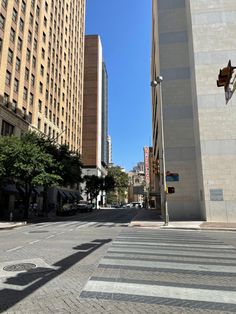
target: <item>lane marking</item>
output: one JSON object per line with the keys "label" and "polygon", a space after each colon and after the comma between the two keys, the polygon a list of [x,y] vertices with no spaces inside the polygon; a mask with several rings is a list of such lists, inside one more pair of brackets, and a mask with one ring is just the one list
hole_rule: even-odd
{"label": "lane marking", "polygon": [[29,244],[33,244],[41,241],[39,240],[34,240],[36,241],[29,242]]}
{"label": "lane marking", "polygon": [[17,250],[23,248],[23,246],[19,246],[8,250],[6,251],[9,252]]}
{"label": "lane marking", "polygon": [[52,235],[47,237],[44,239],[49,239],[53,237],[55,237],[55,235]]}

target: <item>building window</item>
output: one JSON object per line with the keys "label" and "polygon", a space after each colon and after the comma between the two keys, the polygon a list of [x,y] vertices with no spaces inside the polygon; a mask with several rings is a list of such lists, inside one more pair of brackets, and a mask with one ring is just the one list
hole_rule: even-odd
{"label": "building window", "polygon": [[16,58],[16,64],[15,68],[17,72],[21,72],[20,71],[21,62],[19,58]]}
{"label": "building window", "polygon": [[49,107],[45,106],[45,115],[46,119],[48,115],[48,108]]}
{"label": "building window", "polygon": [[41,128],[41,120],[42,119],[38,118],[37,127],[39,131]]}
{"label": "building window", "polygon": [[26,3],[23,1],[22,0],[21,10],[23,14],[25,14],[26,8]]}
{"label": "building window", "polygon": [[35,77],[32,73],[31,75],[31,86],[34,86],[35,84]]}
{"label": "building window", "polygon": [[34,39],[34,50],[37,51],[37,41],[38,40]]}
{"label": "building window", "polygon": [[8,0],[2,0],[2,6],[6,9],[8,4]]}
{"label": "building window", "polygon": [[38,102],[38,109],[41,114],[42,111],[42,101],[40,99]]}
{"label": "building window", "polygon": [[38,18],[40,14],[40,10],[39,6],[37,6],[36,11],[36,15]]}
{"label": "building window", "polygon": [[29,103],[32,107],[33,106],[34,98],[33,94],[31,93],[30,92]]}
{"label": "building window", "polygon": [[26,87],[24,87],[23,96],[23,100],[27,101],[28,95],[28,91]]}
{"label": "building window", "polygon": [[10,34],[10,40],[13,44],[15,41],[15,30],[12,28],[11,27]]}
{"label": "building window", "polygon": [[28,81],[29,79],[29,69],[27,68],[25,68],[25,80]]}
{"label": "building window", "polygon": [[29,22],[29,23],[32,27],[33,23],[33,15],[34,14],[30,13]]}
{"label": "building window", "polygon": [[19,82],[15,77],[14,84],[14,88],[13,89],[15,93],[18,93],[19,87]]}
{"label": "building window", "polygon": [[16,9],[14,8],[13,7],[12,19],[16,24],[17,20],[17,16],[18,14]]}
{"label": "building window", "polygon": [[13,52],[10,48],[8,51],[8,63],[11,64],[13,63]]}
{"label": "building window", "polygon": [[2,124],[1,135],[4,136],[10,136],[14,134],[14,127],[13,125],[9,123],[4,120],[3,119]]}
{"label": "building window", "polygon": [[39,27],[37,21],[35,24],[35,33],[38,34]]}
{"label": "building window", "polygon": [[45,51],[43,47],[42,50],[42,59],[45,59]]}
{"label": "building window", "polygon": [[45,66],[41,65],[40,72],[43,77],[44,75],[44,67]]}
{"label": "building window", "polygon": [[32,113],[30,112],[29,111],[28,116],[29,122],[32,123]]}
{"label": "building window", "polygon": [[22,115],[25,120],[26,117],[26,108],[22,107]]}
{"label": "building window", "polygon": [[28,42],[31,43],[32,41],[32,34],[30,30],[28,33]]}
{"label": "building window", "polygon": [[6,77],[5,84],[8,86],[10,86],[11,82],[11,73],[8,71],[6,71]]}
{"label": "building window", "polygon": [[19,28],[22,33],[24,29],[24,21],[21,19],[20,18],[19,24]]}
{"label": "building window", "polygon": [[48,124],[44,123],[44,132],[46,135],[47,131],[47,125]]}
{"label": "building window", "polygon": [[27,47],[26,56],[26,60],[29,61],[30,61],[30,59],[31,53],[29,49]]}
{"label": "building window", "polygon": [[32,67],[35,68],[36,66],[36,60],[35,56],[33,56],[32,61]]}
{"label": "building window", "polygon": [[19,36],[18,38],[18,40],[17,47],[20,52],[22,49],[22,40]]}
{"label": "building window", "polygon": [[17,104],[16,100],[13,100],[12,103],[12,109],[15,113],[17,109]]}
{"label": "building window", "polygon": [[43,42],[46,43],[46,35],[44,31],[43,34]]}
{"label": "building window", "polygon": [[47,27],[47,19],[44,15],[44,26]]}
{"label": "building window", "polygon": [[43,93],[43,83],[41,82],[40,81],[39,88],[40,93]]}
{"label": "building window", "polygon": [[1,14],[0,15],[0,29],[3,30],[4,30],[5,20],[4,16]]}

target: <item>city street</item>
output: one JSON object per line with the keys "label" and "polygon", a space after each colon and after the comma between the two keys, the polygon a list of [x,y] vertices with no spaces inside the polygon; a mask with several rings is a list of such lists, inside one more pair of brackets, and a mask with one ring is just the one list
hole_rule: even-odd
{"label": "city street", "polygon": [[0,313],[137,313],[228,313],[236,312],[236,232],[193,231],[185,231],[132,228],[128,227],[129,223],[137,213],[138,209],[107,209],[97,210],[91,213],[80,213],[75,216],[61,218],[57,220],[34,224],[10,230],[4,230],[0,232]]}

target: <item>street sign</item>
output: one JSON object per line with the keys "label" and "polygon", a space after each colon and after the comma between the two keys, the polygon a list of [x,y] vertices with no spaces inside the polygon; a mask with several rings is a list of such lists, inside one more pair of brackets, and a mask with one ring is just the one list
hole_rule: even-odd
{"label": "street sign", "polygon": [[169,182],[178,182],[179,180],[179,174],[177,173],[172,173],[168,171],[166,173],[166,181]]}

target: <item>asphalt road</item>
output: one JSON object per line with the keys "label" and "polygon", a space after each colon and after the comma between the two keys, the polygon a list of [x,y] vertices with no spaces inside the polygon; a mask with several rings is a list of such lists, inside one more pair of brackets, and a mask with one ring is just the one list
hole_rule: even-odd
{"label": "asphalt road", "polygon": [[63,219],[34,224],[11,230],[0,231],[0,313],[145,313],[229,313],[236,312],[236,233],[230,232],[181,231],[132,228],[128,227],[128,223],[137,213],[138,209],[108,209],[85,213]]}

